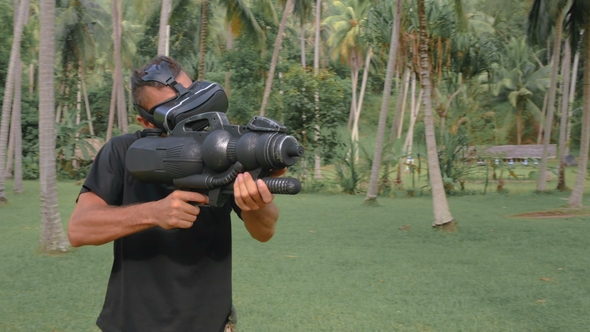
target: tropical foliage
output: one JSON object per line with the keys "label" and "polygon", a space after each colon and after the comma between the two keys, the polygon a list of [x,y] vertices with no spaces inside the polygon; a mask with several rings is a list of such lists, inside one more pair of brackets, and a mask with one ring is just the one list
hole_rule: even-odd
{"label": "tropical foliage", "polygon": [[[260,114],[282,121],[305,146],[307,153],[299,174],[309,175],[314,164],[314,178],[337,173],[347,193],[367,192],[367,200],[374,200],[388,188],[404,189],[402,164],[415,171],[410,162],[401,162],[400,157],[415,159],[428,166],[429,192],[434,196],[435,216],[443,224],[452,220],[444,194],[458,190],[469,169],[460,165],[471,161],[470,151],[495,145],[554,144],[561,137],[560,147],[579,155],[580,164],[571,206],[581,206],[581,186],[585,179],[588,147],[589,105],[588,77],[590,6],[586,0],[487,1],[483,0],[329,0],[321,1],[299,0],[175,0],[165,1],[111,0],[56,1],[50,17],[55,24],[53,58],[41,52],[44,30],[41,25],[47,2],[0,0],[0,30],[0,87],[4,96],[0,129],[0,175],[7,169],[16,174],[14,159],[19,133],[22,138],[23,171],[18,177],[33,178],[57,166],[59,175],[84,163],[72,152],[88,138],[104,139],[138,129],[129,94],[129,72],[163,51],[179,61],[189,77],[223,83],[229,97],[228,119],[243,124]],[[54,65],[53,82],[41,71],[41,53]],[[21,78],[22,95],[16,103],[15,75]],[[564,59],[561,40],[569,43],[571,54]],[[52,114],[51,123],[42,125],[40,117]],[[0,200],[4,199],[4,176],[0,178]],[[71,171],[69,176],[83,177],[84,171]],[[371,171],[358,171],[368,164],[373,166]],[[458,142],[468,142],[458,153]],[[56,166],[43,159],[53,159]]]}

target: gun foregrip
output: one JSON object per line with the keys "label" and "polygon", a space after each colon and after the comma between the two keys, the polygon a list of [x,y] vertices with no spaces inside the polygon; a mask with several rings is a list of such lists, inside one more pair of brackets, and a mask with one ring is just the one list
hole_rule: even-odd
{"label": "gun foregrip", "polygon": [[262,179],[265,183],[269,189],[271,193],[276,194],[286,194],[293,195],[299,193],[301,189],[301,183],[298,179],[294,178],[276,178],[266,177]]}

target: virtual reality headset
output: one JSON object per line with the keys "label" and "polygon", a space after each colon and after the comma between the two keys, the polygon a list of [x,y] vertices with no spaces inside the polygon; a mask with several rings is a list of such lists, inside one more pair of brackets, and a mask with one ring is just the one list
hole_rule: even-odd
{"label": "virtual reality headset", "polygon": [[134,104],[135,108],[141,116],[159,128],[171,132],[179,122],[191,116],[207,112],[226,112],[228,105],[228,99],[222,87],[217,83],[205,81],[195,81],[189,88],[185,88],[182,84],[178,83],[169,68],[167,62],[163,62],[158,65],[151,66],[146,72],[147,74],[142,77],[142,81],[156,81],[170,87],[176,91],[176,96],[154,106],[148,111],[144,110],[140,105]]}

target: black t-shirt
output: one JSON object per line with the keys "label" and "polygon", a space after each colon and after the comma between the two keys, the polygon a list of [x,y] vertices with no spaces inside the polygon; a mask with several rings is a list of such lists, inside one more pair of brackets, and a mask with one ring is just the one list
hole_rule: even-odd
{"label": "black t-shirt", "polygon": [[[104,331],[221,331],[231,308],[231,222],[230,215],[234,202],[231,198],[223,208],[202,208],[197,220],[191,228],[167,230],[155,227],[130,235],[114,241],[114,260],[104,305],[96,324]],[[158,200],[167,196],[171,191],[164,185],[147,184],[136,180],[129,174],[125,166],[125,155],[129,146],[140,137],[140,132],[112,138],[101,150],[96,157],[81,192],[91,191],[104,200],[108,205],[121,206]],[[239,209],[234,207],[239,216]]]}

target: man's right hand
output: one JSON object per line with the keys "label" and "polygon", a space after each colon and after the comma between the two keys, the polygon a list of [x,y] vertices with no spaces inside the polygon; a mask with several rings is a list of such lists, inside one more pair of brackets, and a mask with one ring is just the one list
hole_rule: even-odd
{"label": "man's right hand", "polygon": [[156,219],[158,226],[164,229],[183,228],[190,228],[196,220],[200,212],[200,208],[192,203],[203,204],[208,204],[208,197],[199,193],[186,191],[176,190],[165,198],[153,203],[153,215]]}
{"label": "man's right hand", "polygon": [[192,203],[203,204],[208,203],[208,197],[195,192],[181,191],[175,191],[167,197],[158,201],[149,202],[141,204],[134,204],[120,207],[110,206],[101,198],[91,191],[80,194],[78,201],[70,219],[68,227],[68,234],[71,244],[76,247],[86,245],[100,245],[152,227],[158,226],[164,229],[181,228],[191,228],[201,210]]}

